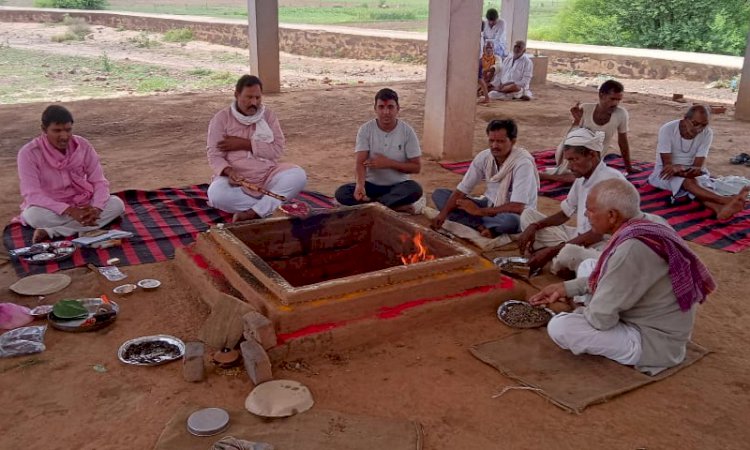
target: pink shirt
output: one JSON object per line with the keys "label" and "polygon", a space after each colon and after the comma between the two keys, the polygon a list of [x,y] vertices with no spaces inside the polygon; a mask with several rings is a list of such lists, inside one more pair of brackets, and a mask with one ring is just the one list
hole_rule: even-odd
{"label": "pink shirt", "polygon": [[225,168],[230,167],[238,171],[240,175],[250,182],[255,184],[264,185],[272,175],[291,166],[287,164],[279,164],[279,159],[283,156],[285,139],[278,120],[273,112],[266,108],[264,118],[273,132],[274,140],[270,143],[252,141],[253,151],[235,151],[225,152],[218,149],[217,144],[226,136],[233,136],[251,140],[257,125],[244,125],[234,118],[229,106],[216,114],[212,119],[209,125],[207,140],[207,155],[214,177],[220,176]]}
{"label": "pink shirt", "polygon": [[22,211],[31,206],[43,207],[61,215],[69,206],[93,206],[103,210],[110,196],[109,183],[105,178],[97,153],[86,139],[74,134],[69,141],[67,152],[63,154],[49,143],[45,135],[41,135],[23,146],[18,153],[17,160],[21,194],[24,199],[20,207]]}

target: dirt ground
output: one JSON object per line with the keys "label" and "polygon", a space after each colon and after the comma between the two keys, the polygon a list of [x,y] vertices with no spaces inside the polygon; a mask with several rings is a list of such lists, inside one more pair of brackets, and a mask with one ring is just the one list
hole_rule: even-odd
{"label": "dirt ground", "polygon": [[[277,370],[277,376],[296,379],[310,385],[319,408],[420,420],[426,431],[425,449],[558,448],[743,448],[747,438],[750,360],[743,349],[750,334],[746,329],[747,314],[740,305],[743,279],[748,270],[747,253],[734,255],[693,245],[718,278],[721,288],[700,311],[694,339],[715,352],[699,363],[669,379],[587,410],[581,417],[568,415],[529,391],[512,391],[495,400],[490,397],[512,382],[470,356],[466,347],[508,334],[495,318],[469,311],[451,321],[389,337],[369,347],[306,360],[302,371]],[[0,360],[0,427],[6,431],[0,438],[0,448],[40,447],[66,449],[146,449],[152,446],[172,413],[185,403],[240,408],[252,386],[245,375],[212,375],[201,385],[183,383],[179,363],[150,369],[125,367],[116,360],[116,348],[125,340],[146,334],[167,333],[194,340],[208,310],[200,301],[182,291],[169,263],[124,269],[134,281],[148,275],[162,279],[165,286],[155,293],[139,293],[119,301],[123,311],[115,326],[92,334],[76,335],[49,330],[46,337],[47,351],[36,356]],[[182,185],[209,180],[204,154],[205,127],[214,112],[229,102],[228,92],[174,94],[67,103],[76,117],[76,132],[90,138],[101,154],[113,190]],[[371,116],[371,98],[378,86],[344,87],[334,85],[424,79],[424,67],[402,64],[308,58],[282,53],[282,75],[287,93],[265,98],[280,116],[288,141],[288,159],[304,165],[310,177],[309,188],[329,193],[351,177],[351,152],[357,127]],[[49,39],[64,29],[42,24],[2,24],[0,41],[15,48],[42,49],[68,55],[98,57],[105,51],[111,59],[160,64],[182,70],[198,67],[237,72],[246,70],[243,50],[195,42],[139,49],[129,41],[140,33],[93,26],[93,37],[82,42],[54,44]],[[529,103],[497,103],[477,111],[474,151],[484,148],[483,124],[493,117],[515,117],[522,128],[519,144],[533,150],[557,144],[564,130],[569,106],[579,100],[593,101],[598,78],[551,73],[550,80],[562,83],[535,90],[537,101]],[[0,220],[6,222],[17,213],[19,198],[15,168],[16,149],[37,133],[42,103],[0,107],[0,184],[7,193],[0,201]],[[631,142],[636,159],[652,159],[658,125],[679,116],[684,107],[660,97],[628,94],[625,103],[631,115]],[[714,118],[715,144],[709,163],[713,173],[748,175],[749,168],[728,165],[727,156],[744,151],[750,128],[724,115]],[[672,92],[684,92],[691,99],[731,104],[736,96],[727,89],[707,89],[703,84],[672,80],[623,80],[629,91],[670,96]],[[402,96],[403,116],[421,135],[424,89],[421,83],[395,85]],[[86,270],[74,270],[74,285],[43,300],[46,304],[65,297],[101,294],[104,290]],[[441,186],[454,186],[459,178],[429,161],[417,179],[430,191]],[[6,300],[32,305],[37,301],[16,297],[6,287],[16,279],[8,264],[0,266],[0,283]],[[544,198],[541,205],[550,213],[556,204]],[[94,365],[104,365],[106,372],[95,372]],[[113,96],[130,95],[113,91]]]}
{"label": "dirt ground", "polygon": [[[513,382],[471,356],[466,347],[508,334],[494,316],[467,311],[451,320],[385,337],[369,346],[304,361],[313,371],[277,370],[276,376],[296,379],[310,386],[318,408],[418,420],[426,430],[425,449],[561,448],[662,449],[745,448],[750,437],[750,380],[748,312],[744,305],[744,277],[750,274],[750,252],[732,254],[693,245],[719,281],[719,289],[700,309],[693,339],[714,353],[677,375],[591,408],[582,415],[570,415],[529,391],[511,391],[493,400],[492,395]],[[139,293],[121,300],[122,315],[112,327],[89,334],[67,334],[49,329],[46,338],[47,350],[36,356],[0,360],[0,448],[97,449],[146,449],[153,446],[166,422],[181,405],[192,403],[240,409],[252,386],[245,375],[225,376],[214,374],[200,385],[183,382],[179,363],[150,368],[124,367],[115,356],[122,341],[145,334],[167,333],[194,340],[208,309],[198,300],[183,293],[169,263],[124,268],[134,280],[146,275],[162,279],[166,284],[155,293]],[[113,190],[183,185],[209,181],[210,172],[205,159],[205,132],[211,116],[231,101],[227,92],[77,101],[66,103],[76,118],[75,132],[87,137],[99,151]],[[352,180],[352,151],[358,126],[372,117],[372,97],[380,84],[293,91],[264,97],[265,103],[277,112],[287,138],[287,159],[303,165],[309,176],[308,188],[331,194],[337,185]],[[513,117],[520,127],[519,145],[533,150],[555,146],[567,126],[570,106],[579,99],[595,101],[595,89],[551,84],[536,90],[536,101],[501,103],[476,109],[474,152],[486,147],[483,129],[490,118]],[[19,195],[14,158],[19,147],[37,134],[43,104],[0,105],[0,204],[0,221],[5,223],[18,213]],[[624,104],[631,116],[630,140],[635,159],[652,160],[659,125],[682,115],[686,107],[656,96],[626,94]],[[747,150],[750,125],[735,121],[730,114],[714,117],[715,144],[707,162],[713,174],[749,175],[750,168],[729,165],[728,156]],[[420,133],[423,128],[424,84],[402,83],[391,85],[401,94],[402,117]],[[459,179],[428,158],[416,179],[430,192],[436,187],[454,187]],[[44,300],[48,302],[74,295],[98,295],[103,290],[84,269],[73,270],[74,285]],[[3,299],[32,305],[36,300],[16,297],[6,288],[16,277],[7,263],[0,268]],[[552,213],[557,203],[543,198],[542,209]],[[103,364],[105,373],[92,369]]]}

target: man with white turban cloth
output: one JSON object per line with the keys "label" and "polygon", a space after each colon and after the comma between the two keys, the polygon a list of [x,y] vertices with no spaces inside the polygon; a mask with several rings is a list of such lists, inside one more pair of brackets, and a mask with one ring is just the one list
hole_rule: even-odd
{"label": "man with white turban cloth", "polygon": [[[526,208],[521,215],[521,227],[523,231],[517,242],[521,252],[529,257],[529,263],[532,269],[541,268],[558,256],[566,245],[573,245],[600,250],[605,244],[603,235],[593,230],[585,214],[587,196],[594,185],[603,180],[617,178],[626,179],[620,172],[605,165],[600,156],[603,149],[604,133],[600,131],[594,132],[585,128],[577,128],[569,132],[564,143],[563,157],[567,162],[570,171],[577,177],[566,199],[561,202],[561,211],[548,217],[534,209]],[[573,261],[557,260],[553,262],[553,267],[576,270],[579,263],[584,259],[597,256],[588,255]],[[563,225],[575,214],[577,227]]]}

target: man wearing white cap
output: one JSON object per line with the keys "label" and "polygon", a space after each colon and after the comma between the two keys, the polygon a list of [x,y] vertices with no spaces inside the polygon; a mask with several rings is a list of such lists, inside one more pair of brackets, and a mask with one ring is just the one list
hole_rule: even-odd
{"label": "man wearing white cap", "polygon": [[[571,172],[577,177],[566,199],[561,202],[561,211],[549,217],[533,209],[526,208],[521,215],[521,227],[523,231],[517,242],[522,253],[530,256],[529,263],[532,269],[541,268],[556,257],[568,243],[600,251],[604,244],[603,235],[593,230],[585,214],[587,196],[594,185],[603,180],[616,178],[626,180],[618,170],[608,167],[601,159],[605,134],[601,131],[595,132],[585,128],[578,128],[569,132],[564,143],[564,157]],[[559,257],[554,263],[555,267],[575,270],[582,259],[576,258],[570,261],[560,261]],[[564,225],[575,214],[577,226],[573,227]],[[596,257],[591,254],[584,257]]]}

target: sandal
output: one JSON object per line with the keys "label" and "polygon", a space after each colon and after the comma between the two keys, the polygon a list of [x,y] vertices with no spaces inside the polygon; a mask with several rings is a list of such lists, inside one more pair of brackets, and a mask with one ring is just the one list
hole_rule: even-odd
{"label": "sandal", "polygon": [[749,162],[750,164],[750,155],[746,153],[741,153],[731,158],[730,158],[729,162],[734,165],[742,165],[740,164],[748,165]]}

